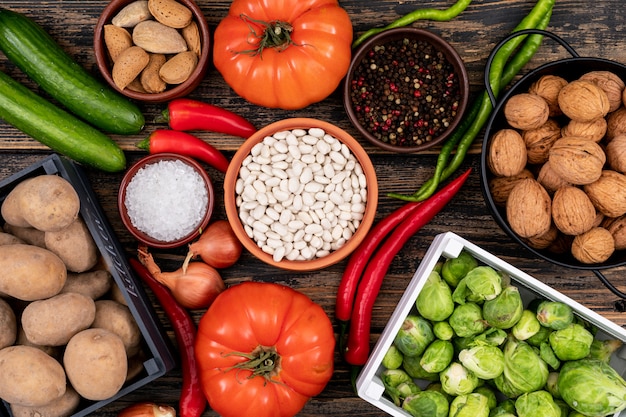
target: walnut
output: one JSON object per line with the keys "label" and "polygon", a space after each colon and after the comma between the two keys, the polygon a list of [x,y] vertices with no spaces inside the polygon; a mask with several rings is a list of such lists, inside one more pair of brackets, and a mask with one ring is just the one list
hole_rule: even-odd
{"label": "walnut", "polygon": [[533,174],[527,169],[523,169],[521,173],[511,176],[501,176],[492,178],[489,182],[489,187],[491,195],[495,204],[499,206],[505,206],[510,192],[519,180],[526,178],[534,178]]}
{"label": "walnut", "polygon": [[570,185],[572,184],[568,182],[556,173],[552,168],[550,161],[546,161],[541,167],[537,176],[538,182],[551,194],[561,187]]}
{"label": "walnut", "polygon": [[626,214],[617,218],[613,218],[607,219],[608,221],[603,222],[603,226],[611,233],[614,239],[615,245],[615,250],[621,250],[626,249]]}
{"label": "walnut", "polygon": [[521,130],[525,130],[537,128],[544,124],[547,120],[549,116],[549,110],[547,102],[539,95],[527,93],[519,93],[509,98],[504,107],[504,115],[508,123],[513,127]]}
{"label": "walnut", "polygon": [[612,169],[621,173],[626,173],[626,134],[620,134],[614,138],[607,144],[605,148],[605,152],[607,157],[607,161],[609,165]]}
{"label": "walnut", "polygon": [[608,217],[618,217],[626,213],[626,175],[617,172],[612,170],[603,170],[600,178],[596,181],[584,186],[584,190],[587,194],[598,211]]}
{"label": "walnut", "polygon": [[517,175],[523,170],[526,165],[527,159],[526,147],[521,135],[516,130],[510,129],[501,129],[494,134],[489,145],[488,157],[487,162],[490,169],[493,174],[499,176],[506,176]]}
{"label": "walnut", "polygon": [[574,80],[569,83],[560,90],[558,97],[559,106],[564,114],[572,120],[585,121],[591,121],[600,117],[606,116],[609,110],[609,103],[607,94],[602,89],[592,82],[579,80]]}
{"label": "walnut", "polygon": [[542,76],[531,85],[529,89],[529,93],[539,95],[547,102],[549,110],[549,117],[561,116],[562,112],[558,104],[558,95],[562,87],[566,85],[569,81],[559,76],[548,74]]}
{"label": "walnut", "polygon": [[599,70],[597,71],[591,71],[581,76],[579,79],[592,82],[604,90],[607,95],[609,102],[609,113],[616,110],[622,105],[622,94],[625,87],[625,83],[619,76],[612,72]]}
{"label": "walnut", "polygon": [[607,120],[607,124],[606,141],[609,142],[618,135],[626,133],[626,107],[621,107],[608,115]]}
{"label": "walnut", "polygon": [[576,185],[580,185],[592,183],[600,177],[604,165],[606,161],[606,156],[601,146],[594,142],[584,138],[574,137],[563,137],[554,143],[549,152],[549,160],[551,164],[551,168],[561,177],[566,181]]}
{"label": "walnut", "polygon": [[558,189],[554,194],[552,200],[552,218],[556,227],[565,234],[572,235],[579,235],[591,229],[594,225],[596,218],[596,210],[592,202],[583,190],[574,186],[567,186]]}
{"label": "walnut", "polygon": [[545,233],[539,236],[527,238],[523,240],[532,248],[541,250],[546,249],[553,245],[556,241],[559,235],[559,231],[554,224],[551,224],[549,230]]}
{"label": "walnut", "polygon": [[613,236],[608,230],[601,227],[597,227],[575,237],[572,243],[571,252],[575,259],[582,263],[588,264],[601,263],[609,259],[615,250],[615,246]]}
{"label": "walnut", "polygon": [[518,181],[511,191],[506,204],[506,216],[512,230],[517,234],[523,238],[529,238],[543,235],[549,230],[551,223],[551,200],[545,189],[535,179],[523,179]]}
{"label": "walnut", "polygon": [[561,137],[561,129],[558,123],[553,119],[548,119],[543,125],[538,128],[523,131],[522,136],[526,146],[528,163],[533,164],[542,164],[548,160],[548,152],[553,143]]}
{"label": "walnut", "polygon": [[562,255],[562,254],[571,253],[571,249],[572,243],[574,236],[559,233],[554,241],[550,245],[547,250],[552,253]]}
{"label": "walnut", "polygon": [[605,117],[601,117],[588,122],[583,122],[574,120],[570,120],[568,124],[564,126],[561,132],[562,136],[570,136],[583,137],[596,142],[600,142],[607,132],[607,121]]}

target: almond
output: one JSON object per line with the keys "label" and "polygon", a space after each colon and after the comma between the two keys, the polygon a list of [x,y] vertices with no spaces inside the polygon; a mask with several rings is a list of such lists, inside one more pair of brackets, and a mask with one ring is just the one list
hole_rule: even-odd
{"label": "almond", "polygon": [[160,68],[159,73],[162,80],[169,84],[180,84],[186,81],[197,66],[198,58],[194,52],[190,51],[186,51],[178,54],[171,58]]}
{"label": "almond", "polygon": [[136,0],[123,8],[113,17],[111,23],[117,27],[132,28],[141,22],[149,19],[152,17],[148,7],[148,0]]}
{"label": "almond", "polygon": [[165,25],[173,28],[182,29],[191,23],[193,16],[191,10],[184,5],[174,0],[148,0],[148,8],[157,21]]}
{"label": "almond", "polygon": [[135,45],[140,47],[148,52],[166,54],[176,54],[182,52],[187,51],[187,45],[181,34],[175,29],[153,20],[147,20],[135,26],[132,37]]}
{"label": "almond", "polygon": [[189,25],[185,26],[181,31],[181,33],[187,44],[188,50],[195,52],[199,57],[201,54],[201,41],[200,34],[197,23],[193,20]]}
{"label": "almond", "polygon": [[121,53],[114,65],[112,71],[112,77],[115,84],[118,88],[122,90],[128,86],[139,75],[149,62],[149,57],[148,53],[138,46],[132,46]]}
{"label": "almond", "polygon": [[160,76],[159,72],[161,68],[165,63],[167,59],[164,54],[150,54],[150,59],[147,65],[142,72],[140,76],[140,82],[145,91],[149,93],[158,93],[162,92],[166,89],[167,85]]}
{"label": "almond", "polygon": [[124,28],[110,24],[103,26],[104,42],[112,62],[115,62],[121,53],[123,51],[133,45],[131,34]]}

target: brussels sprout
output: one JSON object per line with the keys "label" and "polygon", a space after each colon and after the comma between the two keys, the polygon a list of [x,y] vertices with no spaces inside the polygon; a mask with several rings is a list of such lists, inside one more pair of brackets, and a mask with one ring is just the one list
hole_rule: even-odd
{"label": "brussels sprout", "polygon": [[508,286],[494,299],[487,301],[483,304],[483,317],[490,326],[501,329],[508,329],[514,326],[520,319],[524,310],[523,301],[517,287],[513,286]]}
{"label": "brussels sprout", "polygon": [[607,416],[618,412],[626,408],[626,382],[610,365],[603,361],[592,359],[581,359],[581,360],[565,362],[560,369],[557,384],[562,399],[574,410],[585,415],[594,416]]}
{"label": "brussels sprout", "polygon": [[553,330],[547,327],[541,326],[539,330],[536,334],[525,340],[528,343],[533,346],[538,347],[539,347],[542,342],[550,340],[549,339],[549,335],[550,335],[552,331]]}
{"label": "brussels sprout", "polygon": [[399,384],[396,389],[401,399],[404,399],[411,396],[421,392],[421,390],[413,380],[408,382],[404,382]]}
{"label": "brussels sprout", "polygon": [[435,339],[426,349],[420,360],[420,364],[425,371],[432,373],[438,373],[444,370],[452,361],[454,353],[454,348],[452,342],[438,339]]}
{"label": "brussels sprout", "polygon": [[442,278],[452,287],[456,287],[463,277],[471,270],[478,266],[477,260],[469,253],[465,251],[461,251],[457,258],[449,258],[445,260],[442,266],[441,273]]}
{"label": "brussels sprout", "polygon": [[516,339],[521,340],[526,340],[535,335],[540,331],[541,325],[533,311],[527,309],[523,311],[521,316],[518,322],[511,328],[511,332]]}
{"label": "brussels sprout", "polygon": [[417,297],[416,306],[419,314],[426,319],[433,321],[442,321],[448,318],[454,309],[454,303],[452,299],[452,292],[448,284],[444,282],[438,272],[431,272],[424,285]]}
{"label": "brussels sprout", "polygon": [[454,331],[450,325],[447,321],[440,321],[442,322],[437,322],[433,324],[433,332],[436,338],[443,340],[451,340],[455,335]]}
{"label": "brussels sprout", "polygon": [[[524,393],[535,391],[542,388],[545,384],[547,380],[549,372],[547,365],[529,344],[523,341],[518,341],[513,338],[509,338],[503,349],[505,365],[504,370],[500,377],[495,379],[496,386],[506,395],[512,398]],[[517,392],[517,395],[509,395]]]}
{"label": "brussels sprout", "polygon": [[403,361],[402,368],[413,378],[425,380],[430,381],[439,381],[439,373],[430,373],[423,369],[420,364],[421,356],[412,357],[404,356]]}
{"label": "brussels sprout", "polygon": [[465,277],[459,282],[452,295],[453,300],[457,303],[462,304],[467,301],[480,303],[486,300],[491,300],[498,296],[502,290],[501,276],[496,270],[488,266],[478,266],[467,273]]}
{"label": "brussels sprout", "polygon": [[503,344],[507,339],[507,334],[504,330],[495,328],[490,328],[473,338],[475,339],[472,344],[482,343],[494,346],[499,346]]}
{"label": "brussels sprout", "polygon": [[413,383],[412,379],[405,371],[397,369],[386,369],[381,374],[381,379],[385,388],[385,392],[392,400],[399,407],[403,398],[398,388],[402,384]]}
{"label": "brussels sprout", "polygon": [[448,417],[449,405],[447,398],[440,392],[433,390],[426,390],[406,398],[402,404],[402,408],[414,417],[421,417],[425,416],[434,417]]}
{"label": "brussels sprout", "polygon": [[498,403],[498,405],[490,411],[489,417],[506,417],[515,416],[515,400],[508,398]]}
{"label": "brussels sprout", "polygon": [[396,346],[392,343],[383,357],[382,361],[382,365],[387,369],[398,369],[402,365],[403,355]]}
{"label": "brussels sprout", "polygon": [[557,384],[559,373],[556,371],[554,371],[549,373],[545,388],[555,399],[560,399],[561,397],[560,393],[559,393]]}
{"label": "brussels sprout", "polygon": [[560,361],[553,350],[549,342],[542,342],[539,347],[539,352],[540,356],[552,369],[557,370],[560,366]]}
{"label": "brussels sprout", "polygon": [[465,395],[471,393],[479,384],[479,379],[475,374],[466,368],[460,363],[456,362],[452,362],[445,370],[440,373],[440,379],[443,391],[451,395]]}
{"label": "brussels sprout", "polygon": [[455,333],[459,337],[468,337],[480,334],[488,328],[487,322],[483,319],[481,307],[477,304],[472,302],[456,306],[448,321]]}
{"label": "brussels sprout", "polygon": [[543,390],[540,390],[522,394],[515,402],[515,407],[518,417],[561,417],[561,408],[554,402],[551,394]]}
{"label": "brussels sprout", "polygon": [[619,349],[623,344],[622,340],[615,339],[603,340],[595,339],[592,343],[590,348],[589,359],[596,359],[604,361],[609,362],[611,357],[613,353]]}
{"label": "brussels sprout", "polygon": [[542,326],[548,327],[554,330],[559,330],[565,328],[574,322],[574,317],[572,308],[568,305],[564,303],[555,301],[544,301],[538,304],[536,316]]}
{"label": "brussels sprout", "polygon": [[493,379],[500,375],[504,370],[504,353],[496,346],[480,344],[470,348],[462,350],[458,356],[459,361],[468,369],[481,379]]}
{"label": "brussels sprout", "polygon": [[434,381],[428,384],[425,390],[430,390],[439,392],[447,399],[448,403],[452,400],[453,397],[445,392],[443,390],[441,382],[440,383],[439,379],[436,381]]}
{"label": "brussels sprout", "polygon": [[434,340],[434,336],[430,322],[420,316],[414,315],[409,315],[404,320],[400,329],[396,335],[394,341],[394,343],[404,356],[420,356],[429,344]]}
{"label": "brussels sprout", "polygon": [[460,395],[453,399],[450,405],[449,417],[488,417],[490,411],[488,405],[488,398],[479,393],[469,393],[471,394]]}
{"label": "brussels sprout", "polygon": [[578,324],[571,324],[563,329],[554,331],[550,334],[549,343],[557,357],[562,361],[582,359],[588,356],[590,352],[591,345],[594,339],[592,334],[582,326]]}
{"label": "brussels sprout", "polygon": [[572,411],[570,407],[561,399],[553,398],[554,403],[560,408],[561,412],[561,417],[568,417],[569,413]]}
{"label": "brussels sprout", "polygon": [[474,391],[475,393],[479,393],[487,397],[488,401],[488,406],[490,410],[496,407],[498,402],[496,394],[494,390],[488,386],[486,385],[485,385],[477,387]]}

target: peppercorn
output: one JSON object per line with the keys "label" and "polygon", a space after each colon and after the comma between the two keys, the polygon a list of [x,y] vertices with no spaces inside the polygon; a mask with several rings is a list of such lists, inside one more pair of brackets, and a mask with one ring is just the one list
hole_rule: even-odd
{"label": "peppercorn", "polygon": [[386,44],[374,46],[356,67],[350,84],[352,104],[359,122],[363,126],[380,141],[397,146],[417,146],[433,140],[445,131],[457,115],[457,111],[461,98],[460,81],[453,67],[444,54],[427,41],[404,38],[390,41]]}

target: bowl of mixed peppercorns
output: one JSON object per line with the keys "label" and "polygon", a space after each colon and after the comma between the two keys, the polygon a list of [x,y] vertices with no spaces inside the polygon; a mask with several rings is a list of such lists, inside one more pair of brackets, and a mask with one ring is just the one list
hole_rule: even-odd
{"label": "bowl of mixed peppercorns", "polygon": [[469,97],[469,82],[466,68],[460,56],[448,42],[432,32],[416,28],[398,28],[382,32],[366,40],[355,52],[345,80],[343,94],[345,109],[351,122],[359,132],[363,136],[373,144],[390,151],[407,153],[421,151],[444,141],[454,131],[466,109]]}

